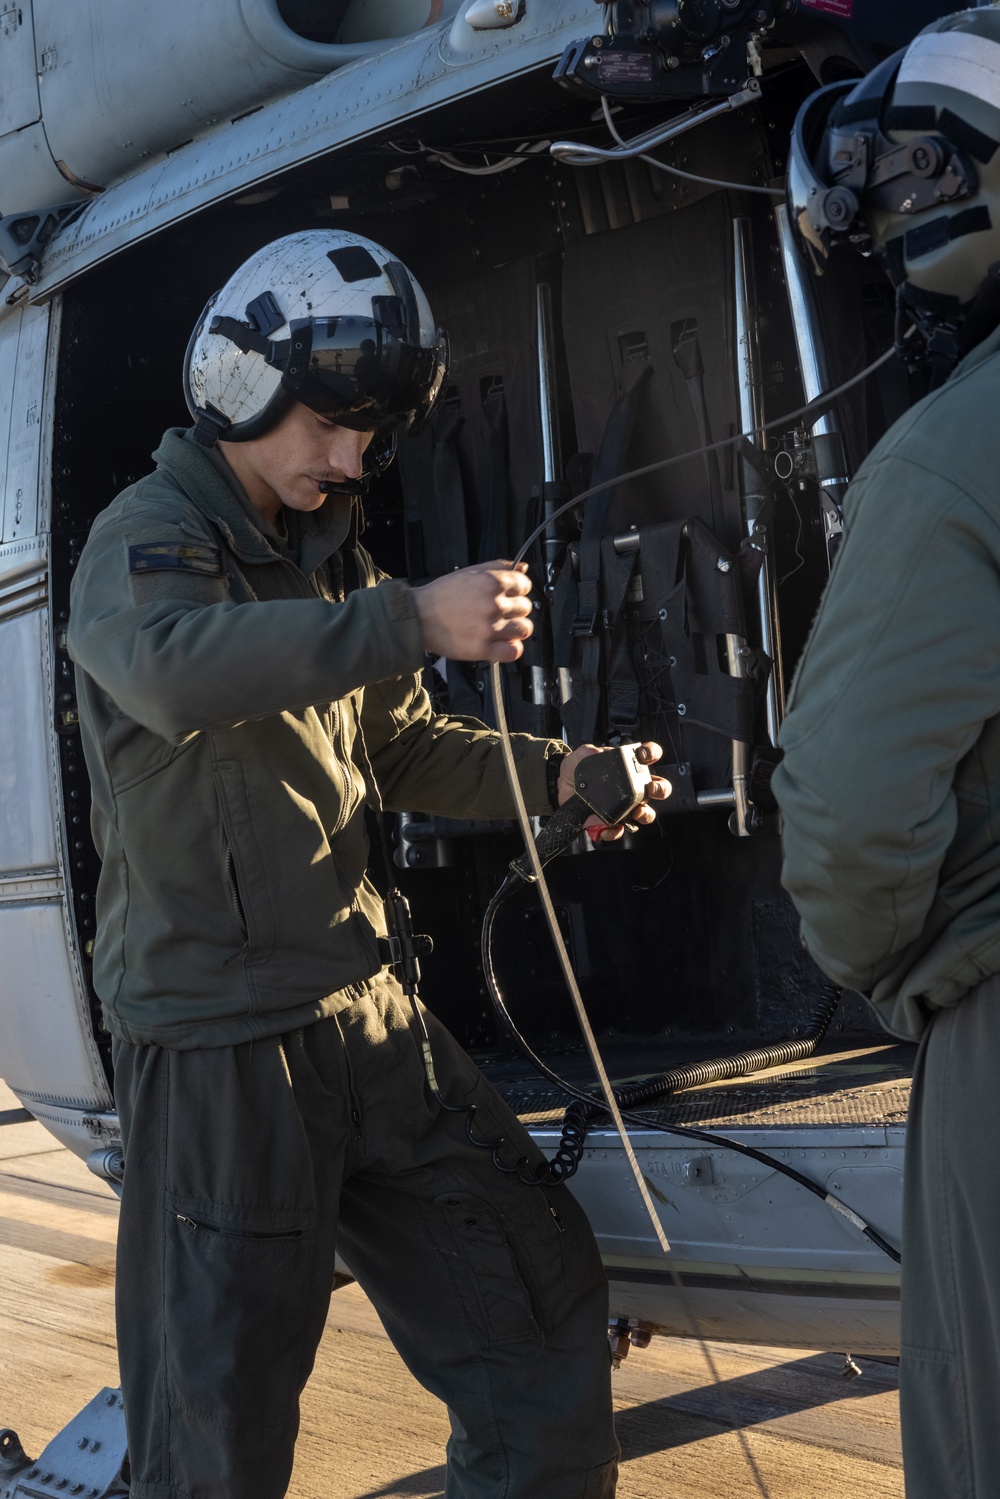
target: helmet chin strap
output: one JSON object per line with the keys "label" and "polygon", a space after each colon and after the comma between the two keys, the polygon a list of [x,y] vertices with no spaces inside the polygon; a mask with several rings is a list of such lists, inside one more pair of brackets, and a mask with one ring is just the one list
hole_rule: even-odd
{"label": "helmet chin strap", "polygon": [[[976,297],[963,309],[956,304],[954,311],[931,305],[921,305],[922,297],[904,284],[897,286],[896,329],[896,351],[912,371],[924,362],[933,370],[935,386],[944,382],[958,363],[1000,325],[1000,260],[991,264]],[[908,323],[914,327],[920,338],[907,340]]]}

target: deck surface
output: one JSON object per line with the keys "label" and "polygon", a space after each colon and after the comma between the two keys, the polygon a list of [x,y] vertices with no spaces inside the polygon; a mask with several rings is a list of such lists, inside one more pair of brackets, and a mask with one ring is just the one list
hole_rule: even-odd
{"label": "deck surface", "polygon": [[[655,1338],[650,1349],[633,1351],[615,1378],[615,1400],[623,1460],[619,1499],[823,1499],[857,1491],[870,1499],[903,1499],[895,1367],[862,1359],[863,1378],[845,1384],[839,1355]],[[32,1456],[101,1386],[117,1384],[113,1302],[117,1200],[35,1122],[0,1126],[0,1425],[13,1427]],[[303,1427],[290,1494],[296,1499],[425,1499],[441,1495],[447,1422],[441,1406],[415,1384],[394,1352],[364,1295],[353,1284],[335,1294],[315,1373],[303,1400]],[[0,1083],[0,1110],[17,1106]]]}

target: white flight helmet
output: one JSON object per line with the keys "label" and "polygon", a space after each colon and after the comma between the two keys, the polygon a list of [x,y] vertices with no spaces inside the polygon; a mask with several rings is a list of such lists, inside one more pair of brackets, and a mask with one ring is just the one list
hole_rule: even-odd
{"label": "white flight helmet", "polygon": [[400,426],[413,435],[425,425],[443,389],[448,369],[448,340],[434,322],[428,301],[412,274],[386,248],[355,234],[337,230],[308,230],[271,242],[243,264],[205,307],[188,345],[184,373],[185,394],[199,443],[211,447],[218,438],[238,442],[263,436],[297,401],[338,424],[379,434],[370,447],[369,474],[390,460]]}

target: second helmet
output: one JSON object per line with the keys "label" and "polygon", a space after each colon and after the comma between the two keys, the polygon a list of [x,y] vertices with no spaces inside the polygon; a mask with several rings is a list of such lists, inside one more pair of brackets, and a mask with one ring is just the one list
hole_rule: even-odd
{"label": "second helmet", "polygon": [[792,219],[819,269],[837,241],[878,253],[904,305],[928,339],[959,327],[1000,255],[1000,10],[990,7],[961,12],[931,24],[904,50],[885,61],[858,83],[834,83],[805,100],[795,123],[789,169],[789,200]]}

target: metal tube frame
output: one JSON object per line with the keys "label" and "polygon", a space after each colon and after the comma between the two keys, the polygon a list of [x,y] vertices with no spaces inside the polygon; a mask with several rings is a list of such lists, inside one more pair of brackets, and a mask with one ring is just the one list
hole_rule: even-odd
{"label": "metal tube frame", "polygon": [[[809,403],[819,398],[831,385],[825,346],[810,273],[798,248],[786,205],[780,204],[774,211],[782,263],[805,399]],[[843,463],[843,472],[826,474],[818,470],[817,475],[820,491],[827,554],[830,564],[842,529],[842,500],[850,478]],[[816,419],[810,430],[813,438],[826,437],[835,439],[837,457],[843,460],[839,426],[834,413],[828,413]]]}
{"label": "metal tube frame", "polygon": [[[779,619],[777,607],[771,539],[763,518],[768,497],[766,487],[753,466],[744,457],[741,464],[745,533],[760,546],[763,558],[758,580],[757,599],[761,644],[772,663],[766,690],[766,710],[768,735],[775,748],[784,711],[785,696]],[[750,221],[742,216],[733,219],[734,275],[736,314],[736,358],[741,432],[762,451],[766,446],[766,435],[760,432],[764,422],[762,390],[760,379],[760,344],[754,288]]]}

